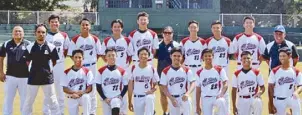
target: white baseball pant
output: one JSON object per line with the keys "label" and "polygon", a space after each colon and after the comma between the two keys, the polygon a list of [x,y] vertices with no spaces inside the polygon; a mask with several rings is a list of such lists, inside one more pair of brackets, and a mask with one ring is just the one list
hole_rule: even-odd
{"label": "white baseball pant", "polygon": [[204,96],[206,97],[201,97],[202,113],[205,115],[213,115],[213,111],[214,105],[218,110],[218,114],[216,115],[228,115],[228,112],[226,104],[226,100],[223,98],[218,98],[217,100],[216,96],[212,96],[210,97]]}
{"label": "white baseball pant", "polygon": [[121,107],[120,112],[122,115],[127,115],[128,111],[128,103],[127,99],[128,99],[127,93],[126,93],[123,98]]}
{"label": "white baseball pant", "polygon": [[83,114],[81,115],[89,115],[90,113],[90,105],[91,107],[90,100],[90,96],[89,94],[85,94],[83,95],[79,98],[78,99],[74,99],[70,98],[67,96],[68,97],[67,99],[68,107],[69,115],[79,115],[79,106],[83,106],[82,107]]}
{"label": "white baseball pant", "polygon": [[[231,110],[230,105],[231,107],[230,103],[231,105],[230,101],[230,97],[229,94],[230,96],[229,89],[230,88],[228,88],[224,96],[226,102],[227,112],[227,113],[231,114]],[[226,66],[222,66],[224,69],[227,75],[229,80],[230,80],[229,73],[229,69],[228,65]]]}
{"label": "white baseball pant", "polygon": [[134,114],[137,115],[154,115],[155,105],[155,94],[150,94],[148,95],[134,95]]}
{"label": "white baseball pant", "polygon": [[[64,77],[65,76],[64,72],[65,64],[64,66],[64,61],[62,62],[60,62],[55,65],[53,69],[54,83],[56,95],[58,101],[59,107],[61,114],[65,113],[64,112],[64,95],[63,88],[60,84],[60,77]],[[47,112],[48,115],[50,112],[49,106],[46,106],[50,104],[46,103],[45,99],[44,98],[43,111]]]}
{"label": "white baseball pant", "polygon": [[46,114],[45,111],[43,111],[44,115],[60,115],[60,113],[57,100],[55,93],[54,85],[52,84],[48,84],[50,85],[27,85],[27,90],[26,88],[27,93],[26,94],[26,98],[22,111],[22,115],[32,115],[32,110],[33,104],[36,98],[38,91],[39,87],[42,87],[44,93],[44,97],[47,104],[48,102],[50,109],[51,113],[50,114]]}
{"label": "white baseball pant", "polygon": [[182,99],[182,95],[178,96],[174,96],[177,101],[178,105],[177,107],[174,107],[171,101],[168,98],[169,102],[168,100],[169,111],[170,115],[192,115],[192,110],[191,112],[192,106],[191,98],[187,98],[189,99],[187,101],[183,101]]}
{"label": "white baseball pant", "polygon": [[301,115],[301,108],[300,99],[294,99],[293,97],[289,97],[284,99],[283,97],[283,99],[279,97],[275,97],[273,101],[274,106],[276,107],[277,113],[274,115],[286,115],[286,109],[287,107],[291,108],[292,112],[292,115]]}
{"label": "white baseball pant", "polygon": [[[96,84],[93,84],[93,87],[91,92],[89,93],[91,97],[91,99],[90,97],[91,101],[90,105],[91,103],[90,114],[94,114],[94,115],[96,114],[97,104],[96,91],[97,93],[96,88]],[[96,75],[97,69],[97,64],[93,64],[93,65],[88,66],[84,66],[86,67],[93,73],[93,77],[96,77],[97,73]]]}
{"label": "white baseball pant", "polygon": [[237,101],[237,105],[238,115],[252,115],[252,113],[254,113],[253,115],[261,115],[262,113],[262,109],[263,105],[262,104],[262,100],[259,98],[253,98],[255,97],[249,98],[245,98],[239,97]]}
{"label": "white baseball pant", "polygon": [[[192,93],[192,104],[195,106],[192,106],[193,112],[194,110],[194,115],[197,115],[196,106],[195,107],[196,103],[196,89],[195,87]],[[193,74],[194,76],[198,70],[202,68],[200,67],[189,67],[191,70]],[[190,87],[189,83],[188,86],[189,87]]]}
{"label": "white baseball pant", "polygon": [[103,113],[103,115],[112,115],[112,109],[115,108],[121,108],[121,107],[123,104],[121,99],[116,97],[117,98],[112,98],[110,102],[110,105],[109,105],[104,101],[102,101]]}
{"label": "white baseball pant", "polygon": [[7,75],[6,76],[6,81],[4,83],[4,100],[3,111],[3,115],[13,115],[13,103],[16,93],[17,89],[20,97],[20,103],[21,101],[20,107],[20,111],[22,111],[22,110],[26,96],[26,90],[27,82],[27,78],[18,78],[13,76]]}

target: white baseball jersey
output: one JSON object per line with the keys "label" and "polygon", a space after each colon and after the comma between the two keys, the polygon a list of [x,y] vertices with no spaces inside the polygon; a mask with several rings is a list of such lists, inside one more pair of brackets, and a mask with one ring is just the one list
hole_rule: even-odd
{"label": "white baseball jersey", "polygon": [[188,88],[188,83],[192,82],[196,80],[192,73],[192,72],[189,68],[184,66],[176,70],[172,68],[174,67],[169,66],[164,69],[163,69],[160,80],[160,84],[163,85],[167,85],[169,91],[171,95],[181,95],[187,92]]}
{"label": "white baseball jersey", "polygon": [[93,84],[93,76],[92,72],[88,69],[84,67],[80,68],[82,69],[76,70],[72,69],[72,67],[70,68],[65,70],[65,76],[62,76],[60,81],[60,85],[68,88],[73,91],[85,91],[87,87],[88,86]]}
{"label": "white baseball jersey", "polygon": [[294,68],[295,67],[290,67],[290,68],[286,70],[282,69],[280,66],[276,66],[271,72],[268,81],[268,83],[273,84],[275,85],[274,90],[274,96],[281,97],[290,97],[294,93],[295,87],[296,86],[302,86],[302,76],[298,69]]}
{"label": "white baseball jersey", "polygon": [[240,69],[240,70],[235,71],[232,81],[232,87],[237,88],[238,95],[241,96],[248,96],[256,94],[258,90],[258,86],[262,86],[264,85],[264,81],[262,76],[260,75],[260,71],[255,69],[252,69],[245,73]]}
{"label": "white baseball jersey", "polygon": [[243,51],[248,51],[252,53],[252,63],[260,64],[259,63],[259,55],[260,57],[264,53],[266,45],[264,40],[263,37],[258,34],[255,33],[251,35],[247,35],[243,33],[236,35],[234,39],[233,40],[231,48],[231,53],[237,55],[237,62],[240,63],[241,63],[241,56],[240,56]]}
{"label": "white baseball jersey", "polygon": [[68,55],[71,56],[73,50],[80,49],[84,51],[84,59],[83,64],[87,64],[96,63],[97,61],[97,56],[100,55],[101,45],[101,44],[97,36],[93,35],[90,35],[86,38],[81,37],[83,36],[78,35],[72,38],[68,52]]}
{"label": "white baseball jersey", "polygon": [[116,40],[114,38],[110,37],[105,38],[103,43],[102,44],[101,51],[101,55],[105,55],[105,50],[109,48],[113,48],[116,49],[117,53],[117,55],[116,64],[121,67],[126,68],[128,67],[129,63],[131,58],[129,57],[133,55],[133,47],[131,43],[129,38],[125,37],[122,36],[122,37]]}
{"label": "white baseball jersey", "polygon": [[152,60],[153,58],[153,56],[152,52],[159,48],[158,44],[159,42],[158,37],[156,33],[157,32],[151,31],[153,30],[148,29],[146,32],[142,33],[137,30],[132,31],[129,36],[129,40],[130,39],[133,46],[134,52],[134,53],[132,57],[133,60],[139,60],[138,56],[137,54],[139,49],[143,47],[144,47],[148,48],[151,54],[149,58],[150,59]]}
{"label": "white baseball jersey", "polygon": [[146,91],[149,91],[153,85],[153,83],[157,83],[159,81],[159,77],[157,72],[155,71],[157,70],[150,65],[146,66],[148,67],[142,68],[141,69],[138,65],[134,65],[130,67],[128,71],[130,79],[134,81],[134,91],[133,89],[134,94],[140,95],[144,95]]}
{"label": "white baseball jersey", "polygon": [[218,65],[223,67],[228,66],[228,63],[229,59],[228,54],[230,54],[230,48],[231,40],[228,38],[224,36],[221,36],[223,37],[219,40],[217,40],[213,37],[208,38],[206,41],[207,47],[208,49],[212,49],[214,54],[214,58],[213,63],[214,65]]}
{"label": "white baseball jersey", "polygon": [[128,78],[126,73],[125,70],[120,67],[117,67],[115,70],[111,71],[106,67],[108,66],[102,66],[98,71],[98,75],[95,79],[96,84],[101,84],[103,89],[104,95],[109,98],[112,98],[117,96],[121,94],[122,89],[124,85],[128,85]]}
{"label": "white baseball jersey", "polygon": [[183,55],[185,55],[185,59],[184,64],[187,65],[201,65],[202,63],[201,55],[203,50],[206,48],[206,44],[205,40],[201,39],[203,38],[198,38],[198,40],[193,42],[194,41],[191,41],[189,37],[188,37],[181,40],[180,45],[182,47]]}
{"label": "white baseball jersey", "polygon": [[218,96],[221,90],[222,81],[223,82],[228,80],[226,73],[222,67],[218,66],[214,66],[214,67],[208,70],[209,69],[202,68],[199,70],[198,70],[196,74],[198,78],[197,83],[197,87],[200,87],[201,89],[201,96]]}
{"label": "white baseball jersey", "polygon": [[59,32],[53,35],[49,34],[47,34],[46,39],[46,41],[55,45],[58,53],[59,59],[58,58],[57,62],[63,62],[65,59],[66,54],[64,54],[65,51],[66,53],[69,47],[70,41],[70,40],[67,33],[63,32]]}

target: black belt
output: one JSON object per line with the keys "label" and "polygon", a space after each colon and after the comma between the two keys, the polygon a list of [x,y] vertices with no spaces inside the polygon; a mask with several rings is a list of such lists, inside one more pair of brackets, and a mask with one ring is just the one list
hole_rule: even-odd
{"label": "black belt", "polygon": [[241,98],[247,98],[245,99],[250,98],[251,98],[255,95],[253,94],[252,96],[248,95],[250,96],[238,96]]}
{"label": "black belt", "polygon": [[93,63],[87,64],[83,64],[84,67],[93,66],[91,65],[97,64],[95,62]]}
{"label": "black belt", "polygon": [[175,98],[181,97],[181,95],[170,95]]}
{"label": "black belt", "polygon": [[[260,65],[257,63],[252,63],[252,65]],[[240,61],[239,63],[238,61],[237,65],[241,65]]]}
{"label": "black belt", "polygon": [[278,100],[285,100],[287,98],[285,97],[278,97],[274,96],[272,97]]}
{"label": "black belt", "polygon": [[[133,60],[133,62],[139,62],[139,60]],[[148,59],[147,61],[152,61],[152,59]]]}
{"label": "black belt", "polygon": [[77,98],[73,98],[72,96],[67,96],[67,98],[75,99]]}
{"label": "black belt", "polygon": [[211,97],[209,98],[213,97],[217,97],[215,96],[204,96],[207,97]]}
{"label": "black belt", "polygon": [[138,97],[139,98],[147,96],[145,95],[134,95],[134,97]]}
{"label": "black belt", "polygon": [[201,65],[186,65],[184,66],[191,67],[201,67]]}

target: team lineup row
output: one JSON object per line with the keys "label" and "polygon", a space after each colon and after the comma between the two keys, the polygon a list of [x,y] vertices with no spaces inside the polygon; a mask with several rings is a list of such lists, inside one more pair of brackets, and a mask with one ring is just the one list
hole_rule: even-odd
{"label": "team lineup row", "polygon": [[[137,17],[138,29],[130,33],[128,38],[121,35],[123,28],[123,22],[119,19],[112,21],[111,26],[113,35],[104,39],[102,44],[97,37],[89,33],[91,27],[89,19],[80,20],[81,33],[70,40],[67,34],[59,31],[59,17],[53,14],[49,18],[50,31],[42,24],[35,27],[36,42],[32,43],[23,39],[24,33],[22,27],[16,26],[13,30],[13,39],[3,43],[0,52],[0,69],[3,69],[3,59],[7,56],[7,69],[6,74],[0,70],[0,80],[5,82],[5,94],[3,111],[4,115],[12,115],[12,103],[16,90],[20,91],[21,107],[21,113],[25,115],[32,115],[32,108],[39,86],[43,88],[45,97],[43,109],[43,114],[63,114],[64,108],[64,94],[68,97],[68,108],[71,115],[78,114],[78,106],[83,105],[83,115],[96,114],[96,92],[99,92],[102,99],[103,115],[127,114],[127,107],[137,115],[154,115],[154,91],[159,80],[163,114],[177,115],[182,114],[188,115],[192,113],[201,115],[201,107],[203,114],[208,115],[212,114],[213,104],[219,108],[218,114],[224,115],[227,113],[231,114],[229,96],[227,89],[228,84],[226,74],[228,70],[229,54],[234,54],[233,56],[237,61],[237,69],[232,80],[232,87],[233,113],[239,115],[252,113],[256,115],[261,115],[262,103],[259,97],[265,90],[263,80],[258,70],[260,62],[264,60],[269,63],[271,70],[269,84],[270,99],[269,104],[269,112],[284,115],[287,106],[283,102],[288,103],[294,115],[300,115],[300,106],[297,94],[301,92],[301,78],[299,72],[291,66],[297,63],[298,55],[294,44],[285,39],[285,30],[283,26],[277,26],[274,31],[275,41],[266,44],[261,36],[253,32],[255,21],[253,17],[244,17],[244,25],[245,31],[234,38],[233,42],[221,34],[222,26],[218,20],[210,24],[214,36],[205,40],[197,36],[199,29],[199,23],[195,21],[188,22],[189,37],[183,39],[179,44],[173,40],[173,28],[168,26],[163,29],[163,39],[160,43],[156,33],[147,28],[149,15],[144,12],[140,12]],[[74,62],[74,66],[64,72],[64,62],[66,55],[71,56]],[[96,62],[100,56],[108,65],[97,70]],[[151,65],[153,58],[158,58],[158,66],[156,71]],[[283,90],[274,91],[275,87]],[[188,97],[192,93],[192,100]],[[204,60],[205,65],[201,66]],[[128,91],[128,101],[126,95]]]}

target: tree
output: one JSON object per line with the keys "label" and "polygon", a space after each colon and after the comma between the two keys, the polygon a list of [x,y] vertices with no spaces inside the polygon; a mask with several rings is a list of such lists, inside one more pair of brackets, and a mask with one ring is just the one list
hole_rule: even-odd
{"label": "tree", "polygon": [[69,6],[58,4],[62,1],[66,1],[64,0],[0,0],[0,10],[20,10],[37,11],[53,11],[53,10],[58,8],[59,9],[67,9],[68,7]]}

